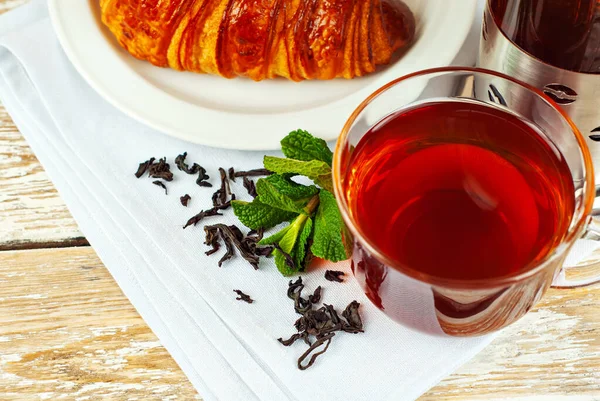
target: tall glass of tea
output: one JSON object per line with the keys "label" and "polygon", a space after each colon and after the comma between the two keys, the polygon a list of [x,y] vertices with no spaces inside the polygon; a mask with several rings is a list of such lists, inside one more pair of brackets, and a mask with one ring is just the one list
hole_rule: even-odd
{"label": "tall glass of tea", "polygon": [[[586,139],[596,169],[600,169],[600,109],[598,105],[600,93],[600,1],[594,0],[487,0],[482,29],[482,39],[480,43],[479,66],[501,72],[517,79],[528,83],[541,90],[559,104],[577,126]],[[596,184],[600,184],[600,174],[596,175]]]}
{"label": "tall glass of tea", "polygon": [[396,80],[381,88],[362,103],[349,119],[338,141],[333,164],[335,192],[345,221],[354,237],[353,271],[370,300],[392,318],[416,329],[441,335],[462,336],[480,335],[500,329],[520,318],[538,301],[559,274],[566,256],[575,241],[588,231],[595,192],[591,157],[584,138],[564,111],[542,91],[502,74],[486,70],[466,68],[443,68],[419,72]]}

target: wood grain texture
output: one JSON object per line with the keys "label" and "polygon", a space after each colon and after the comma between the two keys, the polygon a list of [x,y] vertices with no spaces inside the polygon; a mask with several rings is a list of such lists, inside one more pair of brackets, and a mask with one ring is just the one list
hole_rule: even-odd
{"label": "wood grain texture", "polygon": [[600,401],[600,286],[567,290],[552,289],[533,310],[521,320],[501,333],[496,340],[481,353],[422,397],[420,401],[522,400],[527,401]]}
{"label": "wood grain texture", "polygon": [[1,221],[0,238],[0,250],[75,245],[80,245],[88,243],[82,237],[77,225],[40,164],[21,134],[17,130],[5,109],[0,105],[0,216]]}
{"label": "wood grain texture", "polygon": [[[10,249],[28,249],[48,247],[80,246],[87,244],[70,213],[41,166],[0,102],[0,251]],[[0,15],[25,3],[30,0],[0,0]]]}
{"label": "wood grain texture", "polygon": [[200,398],[180,369],[127,300],[91,248],[81,248],[10,251],[0,252],[0,400],[32,400],[37,399],[94,400],[108,399],[119,400],[167,400],[172,399],[191,400]]}
{"label": "wood grain texture", "polygon": [[0,0],[0,14],[1,14],[19,6],[25,3],[30,0]]}

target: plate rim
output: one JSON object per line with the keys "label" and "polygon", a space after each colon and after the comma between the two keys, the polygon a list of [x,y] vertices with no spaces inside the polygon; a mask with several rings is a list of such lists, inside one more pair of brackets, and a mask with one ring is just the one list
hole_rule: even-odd
{"label": "plate rim", "polygon": [[[325,135],[312,129],[316,135],[332,141],[338,138],[344,123],[354,109],[370,94],[385,84],[388,80],[379,79],[348,95],[337,100],[314,108],[292,112],[279,112],[271,114],[248,114],[214,110],[188,103],[154,86],[136,73],[137,80],[146,92],[160,94],[159,98],[170,98],[175,105],[181,106],[180,115],[169,118],[169,122],[161,121],[157,115],[150,112],[145,113],[123,98],[123,94],[111,89],[106,76],[93,74],[93,68],[88,68],[85,57],[77,51],[78,39],[69,37],[61,19],[61,10],[72,7],[72,3],[64,0],[48,0],[48,6],[51,22],[63,51],[75,69],[92,89],[114,107],[131,118],[159,132],[182,140],[200,145],[224,149],[257,151],[278,149],[280,139],[290,130],[304,127],[290,127],[289,119],[307,118],[314,119],[316,114],[329,118],[332,112],[343,113],[338,128],[330,127],[325,132],[331,131],[331,135]],[[460,51],[473,25],[477,8],[477,1],[454,0],[466,20],[471,21],[452,33],[459,38],[449,46],[444,46],[445,50],[438,58],[444,58],[443,62],[424,67],[410,68],[409,72],[437,66],[449,65]],[[203,135],[174,125],[173,120],[181,121],[186,119],[185,112],[203,113],[209,123],[225,125],[225,131],[229,130],[229,135]],[[245,138],[245,133],[238,132],[241,126],[252,123],[256,124],[267,118],[279,121],[266,125],[281,125],[273,135]],[[93,7],[92,2],[97,0],[75,0],[87,3],[84,7]],[[116,54],[112,62],[118,66],[120,59]],[[326,120],[321,120],[326,125],[333,125]],[[170,107],[172,113],[177,113],[176,109]],[[212,127],[206,127],[206,131],[210,131]],[[443,4],[449,0],[440,0]],[[125,75],[127,67],[123,67]],[[283,124],[287,122],[287,130]]]}

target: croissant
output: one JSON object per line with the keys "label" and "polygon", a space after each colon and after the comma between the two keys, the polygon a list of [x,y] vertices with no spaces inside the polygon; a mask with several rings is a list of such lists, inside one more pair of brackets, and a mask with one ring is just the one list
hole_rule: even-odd
{"label": "croissant", "polygon": [[102,20],[125,49],[134,56],[158,66],[201,73],[214,74],[229,78],[244,76],[257,81],[281,76],[292,80],[345,78],[350,79],[373,72],[377,66],[389,63],[400,48],[406,47],[414,37],[415,19],[409,8],[399,0],[100,0]]}

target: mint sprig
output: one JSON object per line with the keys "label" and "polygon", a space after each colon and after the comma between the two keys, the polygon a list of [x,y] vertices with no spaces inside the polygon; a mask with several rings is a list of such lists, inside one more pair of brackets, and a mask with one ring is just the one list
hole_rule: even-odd
{"label": "mint sprig", "polygon": [[[282,150],[286,158],[264,156],[264,167],[275,174],[257,181],[256,186],[257,198],[251,202],[233,201],[232,206],[237,217],[243,224],[252,229],[267,229],[287,221],[291,223],[261,241],[260,245],[278,245],[273,253],[276,266],[283,275],[289,276],[305,270],[314,256],[335,262],[349,258],[351,250],[351,238],[348,230],[343,221],[334,197],[331,167],[333,155],[325,141],[314,137],[304,130],[293,131],[281,141]],[[304,176],[312,180],[316,185],[302,185],[293,180],[293,176]]]}

